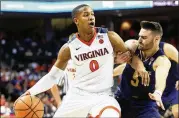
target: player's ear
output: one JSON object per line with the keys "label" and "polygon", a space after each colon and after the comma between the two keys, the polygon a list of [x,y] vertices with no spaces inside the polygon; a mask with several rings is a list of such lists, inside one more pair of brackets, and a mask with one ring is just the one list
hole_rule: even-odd
{"label": "player's ear", "polygon": [[156,41],[160,41],[161,37],[160,36],[156,36],[155,39]]}
{"label": "player's ear", "polygon": [[73,18],[73,22],[77,25],[78,25],[78,19],[77,18]]}

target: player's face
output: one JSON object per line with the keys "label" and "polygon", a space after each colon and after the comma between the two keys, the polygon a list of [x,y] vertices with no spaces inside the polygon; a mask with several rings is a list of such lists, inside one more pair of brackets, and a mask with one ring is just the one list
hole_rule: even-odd
{"label": "player's face", "polygon": [[87,30],[94,29],[95,25],[95,20],[94,11],[88,6],[84,7],[83,7],[79,10],[79,14],[78,12],[76,19],[74,19],[77,26],[82,29],[85,30]]}
{"label": "player's face", "polygon": [[142,28],[139,33],[139,40],[138,38],[139,43],[139,47],[137,47],[141,50],[147,50],[151,49],[154,45],[155,41],[154,43],[154,36],[151,30],[147,30]]}

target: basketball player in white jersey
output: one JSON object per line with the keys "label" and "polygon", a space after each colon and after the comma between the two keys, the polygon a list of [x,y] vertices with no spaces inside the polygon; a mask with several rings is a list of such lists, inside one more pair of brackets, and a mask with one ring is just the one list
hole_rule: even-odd
{"label": "basketball player in white jersey", "polygon": [[[94,13],[91,7],[87,5],[83,4],[78,6],[74,8],[72,12],[72,16],[73,20],[77,27],[78,31],[67,44],[63,45],[58,54],[57,60],[52,68],[47,75],[46,75],[41,79],[31,88],[24,94],[36,95],[47,90],[57,83],[59,77],[63,76],[63,71],[67,64],[68,60],[72,59],[72,61],[76,69],[75,76],[65,98],[53,117],[87,117],[89,114],[93,117],[121,117],[121,110],[119,105],[112,95],[111,88],[113,85],[113,65],[114,61],[113,54],[119,51],[124,52],[128,51],[127,47],[119,35],[112,31],[108,31],[104,28],[95,28],[95,18]],[[147,73],[142,63],[137,56],[133,56],[131,63],[132,67],[133,67],[145,77]]]}
{"label": "basketball player in white jersey", "polygon": [[[71,81],[74,79],[76,70],[72,62],[72,60],[69,60],[67,66],[64,71],[64,76],[60,78],[59,77],[59,82],[53,86],[50,90],[52,94],[52,96],[53,96],[56,103],[57,108],[59,107],[61,103],[63,98],[66,94],[69,88]],[[69,39],[72,39],[72,37],[74,34],[73,32],[69,37]],[[58,85],[59,87],[60,85],[60,91],[59,89]],[[60,92],[60,96],[59,94]]]}
{"label": "basketball player in white jersey", "polygon": [[[69,88],[71,81],[74,79],[76,70],[73,65],[72,61],[70,60],[69,60],[66,68],[64,72],[64,76],[61,78],[59,80],[58,84],[55,84],[50,90],[52,94],[52,96],[53,96],[56,103],[57,108],[59,107],[62,101],[62,100],[66,94]],[[122,66],[127,64],[124,64],[129,61],[131,57],[130,58],[130,54],[127,53],[129,52],[126,52],[122,54],[121,57],[120,61],[121,61],[120,63],[125,63],[123,64],[122,65]],[[123,70],[119,71],[121,69],[117,69],[115,68],[113,72],[113,77],[120,75],[117,73],[119,73]],[[118,61],[119,59],[119,54],[117,55],[118,57]],[[118,66],[117,68],[122,68]],[[119,61],[117,62],[118,64],[119,62]],[[58,87],[59,85],[60,87],[60,88]],[[60,96],[59,94],[60,92]]]}

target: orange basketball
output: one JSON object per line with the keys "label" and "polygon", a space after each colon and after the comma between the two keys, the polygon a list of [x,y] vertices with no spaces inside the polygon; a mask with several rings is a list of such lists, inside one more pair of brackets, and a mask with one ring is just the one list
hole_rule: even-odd
{"label": "orange basketball", "polygon": [[42,118],[44,114],[44,106],[40,99],[37,97],[29,95],[24,95],[26,96],[23,96],[17,99],[15,103],[14,104],[14,110],[16,118]]}

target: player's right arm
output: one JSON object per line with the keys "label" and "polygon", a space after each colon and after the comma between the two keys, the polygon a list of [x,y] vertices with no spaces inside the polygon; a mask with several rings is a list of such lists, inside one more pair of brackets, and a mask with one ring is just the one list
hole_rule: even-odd
{"label": "player's right arm", "polygon": [[64,44],[60,50],[58,54],[58,55],[57,59],[55,63],[49,72],[44,76],[32,87],[25,93],[27,94],[36,95],[43,92],[48,90],[48,89],[52,88],[53,85],[58,83],[58,79],[62,77],[60,76],[63,76],[63,71],[65,68],[67,64],[69,59],[71,58],[69,46],[66,44]]}

